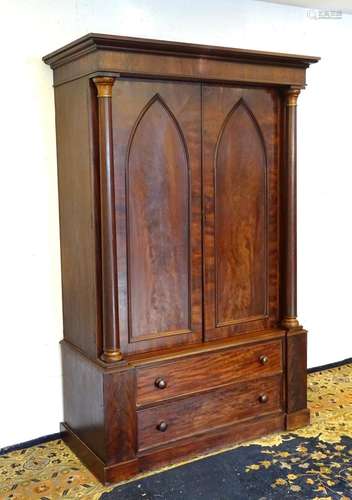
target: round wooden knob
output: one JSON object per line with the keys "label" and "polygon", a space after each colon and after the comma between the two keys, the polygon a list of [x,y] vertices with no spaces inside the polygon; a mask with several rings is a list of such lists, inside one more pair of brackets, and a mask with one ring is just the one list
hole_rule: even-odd
{"label": "round wooden knob", "polygon": [[161,421],[157,426],[156,429],[162,432],[165,432],[167,430],[168,426],[168,425],[165,421]]}
{"label": "round wooden knob", "polygon": [[268,400],[268,396],[265,394],[263,394],[259,396],[259,402],[262,403],[266,403]]}
{"label": "round wooden knob", "polygon": [[267,364],[269,360],[267,356],[265,355],[261,355],[263,356],[260,356],[259,360],[262,365],[263,365]]}
{"label": "round wooden knob", "polygon": [[160,389],[163,389],[167,387],[167,383],[164,379],[160,378],[157,378],[155,381],[155,386]]}

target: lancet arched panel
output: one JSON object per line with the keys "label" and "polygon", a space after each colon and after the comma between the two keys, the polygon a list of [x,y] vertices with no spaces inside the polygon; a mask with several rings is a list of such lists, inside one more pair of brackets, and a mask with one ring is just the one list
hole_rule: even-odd
{"label": "lancet arched panel", "polygon": [[130,141],[127,165],[128,241],[129,317],[131,340],[140,340],[189,331],[190,323],[189,270],[189,176],[187,151],[182,132],[174,116],[162,99],[157,94],[147,105],[137,121]]}
{"label": "lancet arched panel", "polygon": [[243,99],[240,99],[228,114],[221,129],[217,144],[215,162],[215,215],[216,267],[216,325],[226,325],[262,317],[266,315],[267,277],[266,210],[266,156],[264,140],[257,122],[252,112]]}

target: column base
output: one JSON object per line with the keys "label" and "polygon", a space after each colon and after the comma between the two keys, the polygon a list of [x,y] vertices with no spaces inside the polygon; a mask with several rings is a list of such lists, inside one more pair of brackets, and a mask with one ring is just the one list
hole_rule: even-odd
{"label": "column base", "polygon": [[122,356],[121,352],[117,350],[118,351],[104,351],[100,357],[101,360],[107,363],[114,363],[122,360]]}
{"label": "column base", "polygon": [[301,327],[297,319],[293,317],[286,317],[284,318],[283,318],[280,324],[284,329],[289,330],[301,328]]}

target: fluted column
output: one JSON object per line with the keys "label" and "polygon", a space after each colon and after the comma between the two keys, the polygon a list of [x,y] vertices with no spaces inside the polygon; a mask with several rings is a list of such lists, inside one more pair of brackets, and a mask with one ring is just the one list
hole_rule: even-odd
{"label": "fluted column", "polygon": [[119,347],[118,318],[117,276],[115,211],[114,210],[114,179],[113,156],[112,115],[112,107],[111,103],[114,78],[110,77],[97,77],[93,79],[97,89],[99,117],[99,143],[100,177],[101,245],[102,275],[102,302],[103,352],[101,356],[102,360],[109,363],[118,361],[122,359]]}
{"label": "fluted column", "polygon": [[297,318],[297,226],[296,163],[296,155],[297,148],[296,129],[297,101],[300,90],[291,88],[285,92],[285,159],[283,168],[282,197],[282,210],[283,220],[282,228],[283,236],[282,240],[283,252],[282,273],[283,277],[282,298],[282,319],[281,323],[284,328],[289,329],[295,328],[299,326]]}

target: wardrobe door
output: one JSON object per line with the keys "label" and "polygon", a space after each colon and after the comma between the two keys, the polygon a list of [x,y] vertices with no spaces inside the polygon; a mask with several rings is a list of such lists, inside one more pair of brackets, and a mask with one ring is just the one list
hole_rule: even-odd
{"label": "wardrobe door", "polygon": [[117,250],[119,316],[119,328],[122,352],[142,352],[198,342],[202,339],[201,255],[201,88],[199,84],[117,79],[113,87],[112,106],[115,182]]}
{"label": "wardrobe door", "polygon": [[279,258],[278,219],[278,188],[280,101],[275,91],[268,89],[226,87],[206,85],[203,89],[203,138],[204,200],[204,276],[205,339],[223,338],[245,332],[269,328],[276,325],[278,312],[278,262]]}

